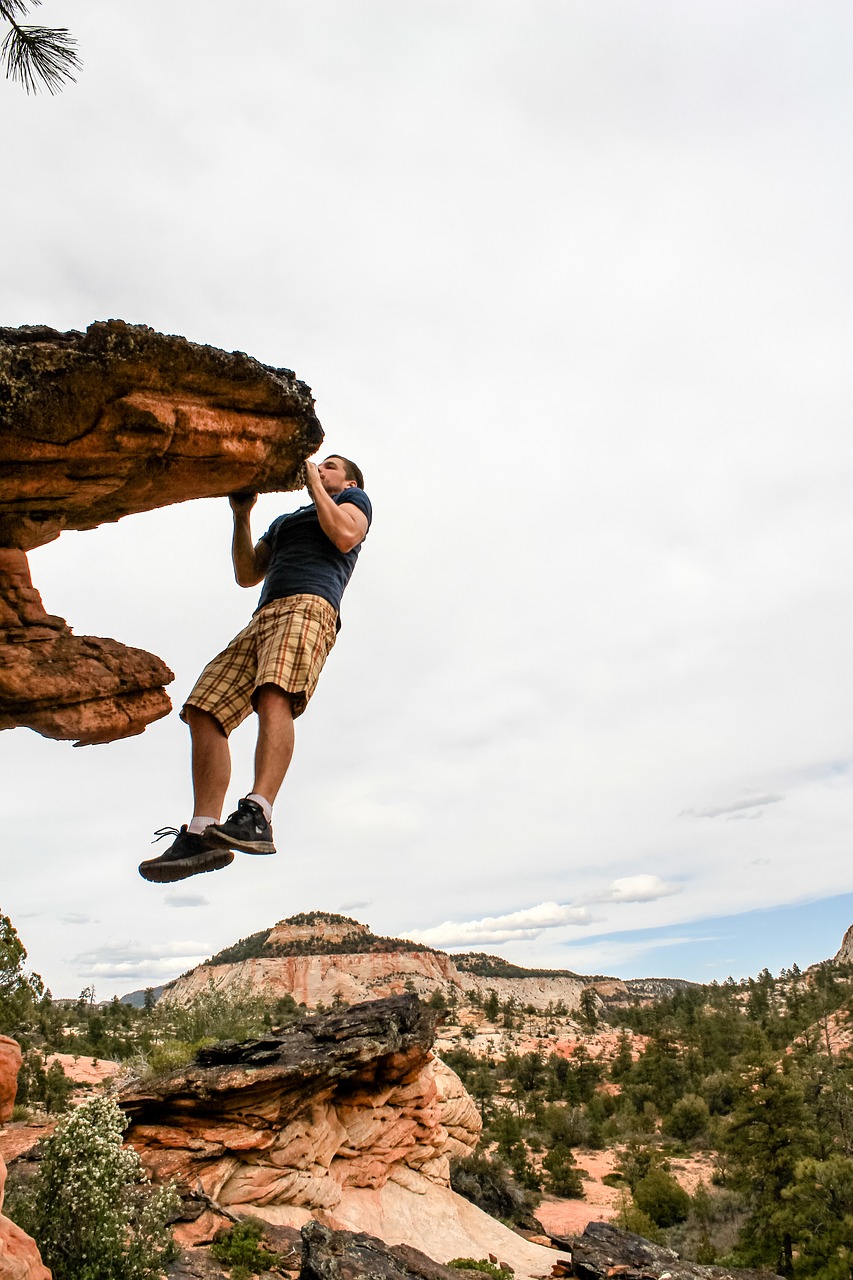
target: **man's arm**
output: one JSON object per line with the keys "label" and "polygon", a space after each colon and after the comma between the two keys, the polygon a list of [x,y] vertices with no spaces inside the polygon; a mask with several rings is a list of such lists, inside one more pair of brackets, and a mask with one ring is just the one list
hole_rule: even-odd
{"label": "man's arm", "polygon": [[250,523],[250,513],[257,499],[257,494],[233,494],[228,497],[233,513],[234,525],[232,543],[232,558],[236,582],[242,587],[253,587],[262,581],[268,568],[271,556],[271,549],[268,543],[262,539],[253,546]]}
{"label": "man's arm", "polygon": [[339,551],[343,553],[349,552],[363,540],[367,532],[368,522],[366,515],[352,503],[337,505],[322,486],[317,465],[307,460],[305,464],[306,483],[317,510],[320,526]]}

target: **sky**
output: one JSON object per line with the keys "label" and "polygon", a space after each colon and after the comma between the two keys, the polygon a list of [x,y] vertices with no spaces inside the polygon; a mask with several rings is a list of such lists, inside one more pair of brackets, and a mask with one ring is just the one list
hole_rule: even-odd
{"label": "sky", "polygon": [[[326,443],[362,466],[375,518],[342,606],[343,630],[297,733],[296,756],[275,810],[276,858],[236,857],[230,868],[167,887],[143,883],[136,869],[157,829],[189,821],[188,738],[176,712],[133,740],[77,750],[20,728],[0,735],[4,839],[0,900],[54,996],[94,985],[99,999],[168,980],[231,942],[301,910],[343,911],[384,934],[576,972],[718,980],[832,957],[853,917],[851,842],[853,549],[851,397],[851,9],[838,0],[321,0],[192,5],[185,0],[44,0],[37,21],[72,28],[84,63],[76,83],[54,98],[0,80],[4,130],[2,324],[77,328],[113,316],[292,368],[312,387]],[[110,636],[160,655],[177,674],[169,693],[178,709],[203,664],[247,622],[257,600],[231,577],[229,507],[224,499],[186,503],[60,539],[30,554],[34,584],[77,633]],[[252,722],[235,733],[231,806],[251,787]],[[305,495],[264,495],[254,513],[254,535]]]}

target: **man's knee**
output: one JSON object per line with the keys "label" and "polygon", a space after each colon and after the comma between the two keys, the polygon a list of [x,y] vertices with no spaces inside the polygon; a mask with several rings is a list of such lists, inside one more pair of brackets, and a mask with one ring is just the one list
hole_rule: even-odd
{"label": "man's knee", "polygon": [[268,712],[273,714],[289,713],[292,717],[293,711],[293,700],[292,695],[279,686],[271,683],[267,683],[260,686],[255,690],[252,700],[255,712],[260,715]]}
{"label": "man's knee", "polygon": [[191,704],[185,704],[182,713],[182,717],[188,725],[192,735],[208,734],[215,732],[224,737],[228,736],[220,721],[211,713]]}

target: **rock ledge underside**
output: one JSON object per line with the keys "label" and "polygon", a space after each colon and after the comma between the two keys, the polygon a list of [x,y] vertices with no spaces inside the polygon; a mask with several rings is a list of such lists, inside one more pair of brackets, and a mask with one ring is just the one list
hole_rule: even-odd
{"label": "rock ledge underside", "polygon": [[4,481],[0,497],[0,729],[25,725],[48,737],[94,744],[134,735],[171,709],[165,687],[174,677],[162,659],[110,639],[75,636],[63,619],[47,613],[30,578],[26,552],[54,539],[65,529],[83,530],[166,505],[243,490],[290,491],[300,486],[302,465],[323,440],[310,389],[289,370],[269,367],[240,352],[230,353],[113,319],[66,333],[39,326],[0,330],[0,456]]}

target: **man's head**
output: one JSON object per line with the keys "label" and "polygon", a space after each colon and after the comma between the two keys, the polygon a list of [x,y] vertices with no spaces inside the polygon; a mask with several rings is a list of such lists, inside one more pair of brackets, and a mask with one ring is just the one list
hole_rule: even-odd
{"label": "man's head", "polygon": [[317,466],[323,487],[328,494],[335,495],[350,487],[364,488],[364,479],[361,471],[356,464],[340,455],[331,455]]}

